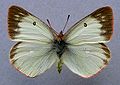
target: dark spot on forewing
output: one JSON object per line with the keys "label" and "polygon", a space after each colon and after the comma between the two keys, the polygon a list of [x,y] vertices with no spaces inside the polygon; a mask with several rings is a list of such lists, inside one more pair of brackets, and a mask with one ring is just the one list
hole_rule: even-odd
{"label": "dark spot on forewing", "polygon": [[36,24],[36,22],[33,22],[34,27]]}
{"label": "dark spot on forewing", "polygon": [[84,27],[87,27],[87,23],[84,23]]}

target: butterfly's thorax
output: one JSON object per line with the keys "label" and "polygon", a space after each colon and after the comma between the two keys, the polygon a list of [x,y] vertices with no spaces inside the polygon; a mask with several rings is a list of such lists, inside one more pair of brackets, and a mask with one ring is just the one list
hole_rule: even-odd
{"label": "butterfly's thorax", "polygon": [[58,35],[54,41],[53,45],[53,49],[55,49],[58,56],[60,58],[64,52],[66,48],[66,44],[63,37],[64,36],[62,32],[62,30]]}

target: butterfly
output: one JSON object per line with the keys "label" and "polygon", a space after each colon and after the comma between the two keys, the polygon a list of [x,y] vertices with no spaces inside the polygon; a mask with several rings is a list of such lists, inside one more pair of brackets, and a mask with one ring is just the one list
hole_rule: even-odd
{"label": "butterfly", "polygon": [[11,6],[8,11],[8,34],[9,36],[12,41],[17,41],[17,43],[11,48],[10,55],[10,63],[19,71],[29,77],[35,77],[41,74],[51,67],[54,63],[56,63],[59,74],[62,70],[62,65],[64,64],[74,73],[84,78],[88,78],[93,76],[99,72],[108,65],[109,62],[111,58],[109,49],[108,48],[105,44],[106,43],[110,40],[113,33],[113,15],[112,8],[108,6],[100,8],[95,11],[79,21],[71,27],[70,28],[66,33],[63,33],[63,29],[60,33],[58,33],[49,25],[51,24],[48,25],[35,16],[30,13],[24,9],[20,7],[16,6]]}

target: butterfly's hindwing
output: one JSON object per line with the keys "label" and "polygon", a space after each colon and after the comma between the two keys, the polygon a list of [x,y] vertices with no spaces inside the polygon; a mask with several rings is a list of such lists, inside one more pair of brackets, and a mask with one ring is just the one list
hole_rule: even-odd
{"label": "butterfly's hindwing", "polygon": [[77,46],[68,46],[69,50],[66,51],[63,55],[63,63],[73,72],[83,77],[88,78],[96,74],[101,70],[107,65],[108,65],[110,58],[110,52],[106,45],[102,44],[103,43],[100,43],[96,44],[85,44]]}
{"label": "butterfly's hindwing", "polygon": [[51,50],[51,44],[41,45],[43,44],[29,43],[19,42],[11,49],[10,54],[10,61],[13,66],[22,73],[30,77],[34,77],[44,72],[52,66],[55,62],[57,58],[57,56],[54,51],[55,50]]}

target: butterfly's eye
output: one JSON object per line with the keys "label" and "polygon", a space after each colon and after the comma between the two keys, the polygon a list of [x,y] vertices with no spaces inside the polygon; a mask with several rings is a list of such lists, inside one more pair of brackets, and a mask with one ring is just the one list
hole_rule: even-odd
{"label": "butterfly's eye", "polygon": [[87,23],[84,23],[84,27],[87,27]]}
{"label": "butterfly's eye", "polygon": [[34,27],[36,24],[36,22],[33,22]]}

